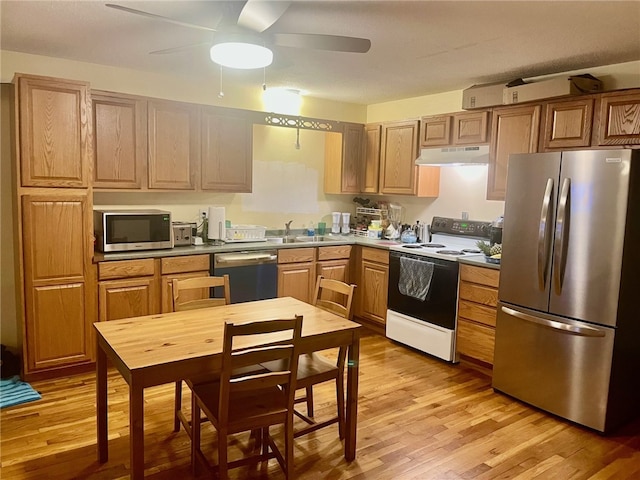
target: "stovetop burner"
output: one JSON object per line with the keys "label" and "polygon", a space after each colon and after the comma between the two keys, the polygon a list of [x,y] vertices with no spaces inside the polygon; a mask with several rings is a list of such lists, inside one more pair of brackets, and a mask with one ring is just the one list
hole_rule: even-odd
{"label": "stovetop burner", "polygon": [[447,247],[443,244],[437,243],[425,243],[420,245],[423,247],[430,248],[443,248]]}
{"label": "stovetop burner", "polygon": [[461,251],[466,254],[478,254],[482,253],[480,250],[476,249],[472,249],[466,248],[468,249],[462,249]]}
{"label": "stovetop burner", "polygon": [[423,247],[419,244],[406,244],[401,246],[404,248],[413,249],[419,249]]}
{"label": "stovetop burner", "polygon": [[455,250],[439,250],[435,253],[447,255],[463,255],[465,254],[461,251]]}

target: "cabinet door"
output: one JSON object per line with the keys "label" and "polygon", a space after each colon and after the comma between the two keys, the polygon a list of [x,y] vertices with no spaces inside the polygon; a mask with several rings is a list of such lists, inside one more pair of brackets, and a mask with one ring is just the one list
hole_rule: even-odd
{"label": "cabinet door", "polygon": [[453,117],[453,132],[452,145],[474,145],[487,143],[489,113],[486,111],[480,111],[478,112],[470,112],[456,113]]}
{"label": "cabinet door", "polygon": [[537,149],[539,133],[540,113],[540,105],[497,108],[493,110],[488,174],[487,199],[492,200],[505,200],[506,184],[509,154],[518,153],[535,153]]}
{"label": "cabinet door", "polygon": [[417,154],[419,122],[417,120],[400,122],[386,123],[382,126],[380,183],[380,193],[387,194],[401,194],[414,195],[416,191],[416,184],[417,168],[415,161]]}
{"label": "cabinet door", "polygon": [[386,325],[386,318],[388,291],[388,281],[389,269],[388,265],[371,262],[367,260],[363,260],[360,269],[360,283],[357,290],[359,289],[358,316],[373,321],[382,325]]}
{"label": "cabinet door", "polygon": [[346,123],[342,133],[336,132],[326,132],[325,137],[325,161],[324,184],[324,192],[333,194],[346,193],[360,193],[360,185],[364,127],[360,124],[352,124]]}
{"label": "cabinet door", "polygon": [[17,85],[19,112],[19,152],[22,186],[63,187],[87,187],[89,183],[91,128],[90,116],[91,106],[88,93],[89,88],[88,83],[44,77],[17,76]]}
{"label": "cabinet door", "polygon": [[208,190],[230,192],[252,192],[252,123],[241,111],[235,114],[223,113],[219,110],[210,108],[201,108],[201,189]]}
{"label": "cabinet door", "polygon": [[142,277],[140,278],[125,279],[100,282],[98,287],[99,291],[99,315],[100,321],[107,321],[146,315],[157,313],[158,309],[156,280],[152,277]]}
{"label": "cabinet door", "polygon": [[309,303],[311,302],[316,276],[314,263],[300,263],[296,264],[278,264],[278,297],[285,297],[289,296],[300,300]]}
{"label": "cabinet door", "polygon": [[422,117],[420,120],[420,146],[424,148],[444,146],[449,146],[452,140],[451,135],[452,115],[440,115],[438,116],[432,116]]}
{"label": "cabinet door", "polygon": [[633,92],[627,93],[620,93],[602,94],[600,98],[598,138],[597,145],[605,146],[610,145],[635,145],[640,144],[640,90],[634,90]]}
{"label": "cabinet door", "polygon": [[91,201],[85,193],[56,195],[26,195],[22,197],[25,304],[25,373],[91,362],[93,355],[93,347],[91,325],[95,320],[95,284],[92,280],[91,261],[92,254]]}
{"label": "cabinet door", "polygon": [[[182,273],[167,275],[163,275],[161,279],[161,312],[164,313],[173,311],[173,302],[172,283],[173,279],[182,279],[204,277],[210,276],[208,271]],[[187,301],[196,300],[204,298],[208,298],[207,292],[190,291],[186,291],[180,296],[182,301]],[[209,290],[205,288],[204,290]]]}
{"label": "cabinet door", "polygon": [[595,97],[586,97],[579,100],[547,103],[544,108],[542,134],[542,151],[580,147],[588,147],[591,143],[591,138]]}
{"label": "cabinet door", "polygon": [[343,193],[360,193],[360,183],[361,173],[360,169],[362,161],[363,138],[364,126],[360,124],[344,124],[342,156],[342,171],[341,180]]}
{"label": "cabinet door", "polygon": [[365,126],[365,149],[363,159],[361,192],[366,193],[378,193],[379,189],[380,148],[382,124],[369,124]]}
{"label": "cabinet door", "polygon": [[147,146],[147,122],[146,101],[140,98],[106,92],[92,91],[94,142],[93,152],[94,156],[93,186],[97,188],[117,188],[140,189],[146,168]]}
{"label": "cabinet door", "polygon": [[197,187],[195,181],[197,174],[196,169],[199,164],[200,146],[199,116],[197,106],[183,103],[155,100],[149,100],[148,105],[148,188],[153,189],[166,189],[193,190]]}
{"label": "cabinet door", "polygon": [[350,283],[349,268],[349,259],[343,259],[341,260],[335,260],[318,262],[316,265],[316,276],[321,275],[326,278],[341,281],[346,283]]}

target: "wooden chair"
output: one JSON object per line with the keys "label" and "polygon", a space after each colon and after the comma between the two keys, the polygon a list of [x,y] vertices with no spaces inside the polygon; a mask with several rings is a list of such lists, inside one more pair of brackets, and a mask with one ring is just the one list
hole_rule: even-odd
{"label": "wooden chair", "polygon": [[[230,292],[229,279],[228,274],[220,277],[199,277],[184,279],[173,279],[172,284],[172,300],[173,311],[178,311],[209,307],[230,304]],[[182,380],[176,382],[175,391],[174,431],[178,433],[181,423],[184,427],[186,432],[191,438],[191,423],[182,410]],[[218,298],[209,298],[210,289],[215,287],[223,287],[224,297]],[[194,382],[201,381],[212,381],[211,375],[199,380],[192,379],[186,380],[187,385],[192,388]]]}
{"label": "wooden chair", "polygon": [[[197,477],[199,461],[214,470],[200,449],[201,431],[199,419],[202,411],[215,427],[218,435],[218,479],[227,480],[228,469],[276,457],[287,479],[293,479],[293,409],[302,320],[302,315],[289,319],[260,321],[236,325],[231,323],[225,324],[221,374],[218,381],[194,385],[192,399],[192,434],[191,453],[193,473]],[[242,431],[259,431],[258,453],[229,463],[227,455],[228,436]],[[240,376],[234,374],[239,370],[258,363],[276,361],[283,365],[283,370]],[[278,449],[269,433],[269,426],[284,424],[284,458]],[[278,333],[278,341],[247,348],[246,336],[270,334]],[[291,332],[284,340],[281,334],[286,331]]]}
{"label": "wooden chair", "polygon": [[[340,439],[344,439],[345,414],[344,367],[348,348],[344,346],[339,348],[336,362],[331,361],[321,354],[316,353],[301,355],[299,360],[296,384],[296,389],[305,389],[305,397],[295,399],[295,403],[306,402],[307,414],[305,415],[297,410],[293,412],[309,425],[293,433],[295,438],[338,422],[339,435]],[[314,305],[348,319],[352,317],[352,303],[355,286],[336,280],[324,278],[322,275],[318,275],[313,300]],[[333,379],[336,383],[337,416],[331,418],[321,422],[314,421],[313,386]],[[280,368],[277,363],[261,364],[269,370]]]}

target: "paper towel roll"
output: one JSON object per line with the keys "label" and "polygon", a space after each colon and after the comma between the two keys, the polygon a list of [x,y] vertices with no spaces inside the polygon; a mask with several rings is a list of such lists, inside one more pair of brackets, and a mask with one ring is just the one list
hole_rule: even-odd
{"label": "paper towel roll", "polygon": [[226,229],[225,222],[226,218],[224,206],[210,206],[208,209],[208,240],[224,240],[226,237]]}

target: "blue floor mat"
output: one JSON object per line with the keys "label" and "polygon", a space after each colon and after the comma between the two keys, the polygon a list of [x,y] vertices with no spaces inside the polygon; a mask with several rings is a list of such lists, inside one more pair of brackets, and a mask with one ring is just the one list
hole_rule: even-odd
{"label": "blue floor mat", "polygon": [[21,381],[19,376],[13,376],[15,377],[0,380],[0,408],[6,407],[41,399],[41,395],[31,387],[29,383],[23,382]]}

